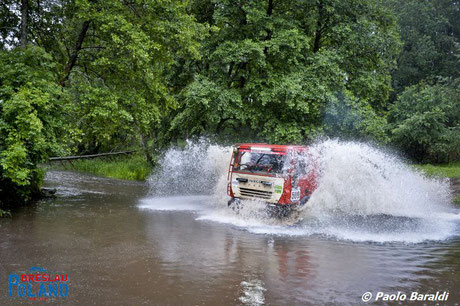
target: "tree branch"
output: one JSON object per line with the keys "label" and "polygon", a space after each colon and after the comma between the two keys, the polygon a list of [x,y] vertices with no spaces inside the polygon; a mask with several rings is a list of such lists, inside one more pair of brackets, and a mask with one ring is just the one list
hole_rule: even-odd
{"label": "tree branch", "polygon": [[20,43],[22,48],[25,48],[27,44],[27,34],[28,20],[28,16],[29,4],[28,0],[22,0],[21,3],[21,30]]}
{"label": "tree branch", "polygon": [[[268,0],[268,2],[266,14],[268,18],[271,18],[273,11],[273,0]],[[270,40],[272,36],[272,32],[268,27],[266,30],[267,33],[264,39],[265,42]],[[265,56],[267,56],[268,52],[268,48],[269,47],[265,46],[263,51]]]}
{"label": "tree branch", "polygon": [[74,67],[78,57],[78,52],[82,49],[82,45],[87,32],[88,31],[91,20],[88,20],[83,23],[73,51],[65,68],[63,72],[63,75],[59,83],[63,87],[65,87],[65,83],[69,77],[73,67]]}
{"label": "tree branch", "polygon": [[316,29],[314,42],[313,51],[315,53],[319,51],[321,42],[322,30],[322,21],[324,17],[324,4],[322,0],[320,0],[318,3],[318,12],[317,29]]}

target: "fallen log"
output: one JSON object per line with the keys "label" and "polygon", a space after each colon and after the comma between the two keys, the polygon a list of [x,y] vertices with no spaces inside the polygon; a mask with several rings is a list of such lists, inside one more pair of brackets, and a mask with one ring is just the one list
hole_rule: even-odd
{"label": "fallen log", "polygon": [[112,152],[95,154],[85,155],[74,156],[56,157],[50,157],[49,159],[50,163],[52,161],[67,161],[79,159],[86,159],[102,157],[109,156],[120,155],[127,154],[131,154],[135,152],[137,152],[137,150],[132,150],[130,151]]}

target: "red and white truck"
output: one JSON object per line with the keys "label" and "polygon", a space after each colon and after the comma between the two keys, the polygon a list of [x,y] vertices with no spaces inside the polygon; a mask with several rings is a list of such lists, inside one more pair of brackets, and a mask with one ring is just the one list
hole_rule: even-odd
{"label": "red and white truck", "polygon": [[229,166],[227,192],[231,198],[228,203],[229,207],[239,208],[242,200],[256,200],[266,202],[270,208],[274,208],[281,212],[287,212],[306,203],[317,186],[317,169],[308,151],[308,147],[288,145],[271,145],[263,143],[246,143],[235,145]]}

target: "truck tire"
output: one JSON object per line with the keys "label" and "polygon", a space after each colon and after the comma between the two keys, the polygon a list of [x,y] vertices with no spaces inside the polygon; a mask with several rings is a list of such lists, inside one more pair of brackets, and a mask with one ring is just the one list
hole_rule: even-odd
{"label": "truck tire", "polygon": [[237,198],[231,198],[228,202],[228,207],[232,209],[234,211],[238,213],[240,208],[240,200]]}
{"label": "truck tire", "polygon": [[310,196],[304,196],[301,200],[299,204],[301,206],[305,205],[308,201],[310,198]]}

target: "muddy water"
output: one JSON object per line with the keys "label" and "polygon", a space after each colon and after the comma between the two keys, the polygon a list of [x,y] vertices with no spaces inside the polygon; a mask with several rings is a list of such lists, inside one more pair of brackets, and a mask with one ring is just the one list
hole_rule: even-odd
{"label": "muddy water", "polygon": [[455,228],[448,237],[416,243],[354,241],[325,234],[297,234],[277,232],[273,229],[296,230],[296,225],[276,225],[271,231],[253,231],[235,222],[225,222],[213,217],[213,208],[206,196],[185,196],[157,198],[146,197],[148,187],[142,184],[113,180],[69,172],[49,172],[45,184],[57,188],[58,198],[43,201],[14,213],[13,218],[0,220],[0,305],[28,302],[23,298],[8,298],[8,274],[27,273],[31,267],[42,267],[53,273],[67,273],[70,280],[68,297],[50,301],[61,304],[134,305],[145,304],[230,305],[237,304],[256,305],[260,304],[279,305],[359,304],[363,293],[369,291],[375,295],[378,291],[393,293],[400,291],[409,295],[414,291],[422,293],[450,292],[447,304],[460,303],[460,230],[458,221],[454,221]]}

